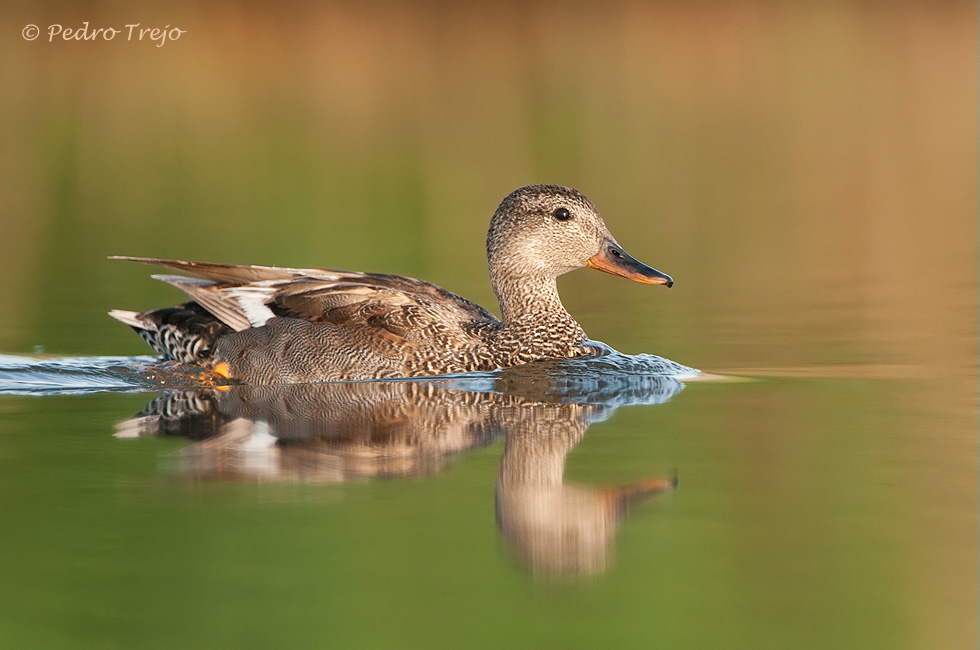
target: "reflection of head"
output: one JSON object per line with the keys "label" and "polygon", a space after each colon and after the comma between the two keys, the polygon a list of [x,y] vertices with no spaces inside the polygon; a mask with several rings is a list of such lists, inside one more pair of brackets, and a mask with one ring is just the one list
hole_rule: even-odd
{"label": "reflection of head", "polygon": [[658,480],[620,487],[594,488],[564,484],[563,477],[566,455],[578,442],[600,408],[594,406],[539,404],[511,411],[505,419],[507,438],[498,476],[496,495],[497,522],[503,537],[518,563],[531,574],[540,578],[569,578],[590,576],[603,572],[607,568],[612,542],[618,525],[631,503],[643,497],[671,489],[674,482]]}
{"label": "reflection of head", "polygon": [[615,517],[596,490],[558,485],[551,487],[546,486],[498,488],[497,499],[497,519],[500,530],[518,564],[535,577],[546,578],[589,576],[604,572],[607,566],[611,542],[616,528]]}

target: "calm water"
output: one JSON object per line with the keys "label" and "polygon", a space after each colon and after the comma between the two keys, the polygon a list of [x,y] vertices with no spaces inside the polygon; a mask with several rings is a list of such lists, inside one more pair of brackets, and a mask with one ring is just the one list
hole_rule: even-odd
{"label": "calm water", "polygon": [[[460,643],[562,647],[934,647],[959,645],[975,611],[976,504],[972,385],[950,381],[832,377],[732,378],[690,382],[582,363],[483,375],[469,379],[166,391],[44,395],[36,388],[2,396],[3,630],[12,647],[324,647],[432,647]],[[149,364],[115,361],[67,384],[77,393],[96,376],[116,376],[117,386],[156,381]]]}
{"label": "calm water", "polygon": [[[976,648],[978,639],[978,112],[977,6],[967,3],[711,4],[672,7],[621,1],[561,10],[544,1],[481,9],[395,2],[298,6],[289,12],[222,3],[145,6],[4,4],[0,58],[0,646],[15,648],[429,648],[433,647],[650,648]],[[563,301],[592,337],[625,352],[664,355],[708,375],[682,382],[624,361],[542,367],[460,379],[264,389],[201,387],[199,377],[154,362],[139,339],[104,312],[165,306],[180,298],[140,266],[104,260],[114,254],[391,272],[425,278],[493,309],[482,246],[490,214],[503,195],[528,182],[559,182],[583,189],[627,252],[675,277],[671,291],[580,270],[560,280]],[[25,41],[22,26],[87,21],[94,26],[172,24],[189,32],[160,48],[129,42]]]}

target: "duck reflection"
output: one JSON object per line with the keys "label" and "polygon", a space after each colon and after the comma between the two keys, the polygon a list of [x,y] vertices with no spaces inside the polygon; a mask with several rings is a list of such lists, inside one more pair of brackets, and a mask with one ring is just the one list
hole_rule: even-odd
{"label": "duck reflection", "polygon": [[465,379],[413,380],[273,386],[230,386],[165,393],[136,416],[117,426],[117,436],[176,435],[196,441],[174,458],[177,471],[197,478],[337,482],[430,475],[442,471],[460,452],[488,445],[504,432],[506,439],[496,484],[496,521],[513,559],[525,570],[538,578],[597,574],[606,569],[616,529],[636,501],[674,488],[674,480],[657,478],[630,485],[602,487],[567,484],[563,478],[566,455],[578,444],[591,424],[609,417],[617,407],[632,404],[658,404],[676,394],[684,385],[668,376],[618,376],[614,373],[571,372],[547,365]]}
{"label": "duck reflection", "polygon": [[523,568],[538,577],[588,575],[600,573],[606,569],[615,531],[632,505],[646,497],[673,489],[676,480],[654,479],[630,485],[602,487],[569,484],[563,480],[566,456],[582,438],[590,423],[587,406],[541,404],[524,409],[506,426],[507,434],[496,485],[496,512],[497,524],[515,559]]}
{"label": "duck reflection", "polygon": [[176,471],[202,479],[244,479],[277,481],[344,482],[381,478],[402,478],[428,475],[444,470],[451,458],[465,450],[490,444],[499,432],[490,420],[488,406],[481,394],[451,390],[438,385],[407,381],[271,386],[232,386],[167,393],[150,403],[139,415],[118,425],[116,436],[177,435],[197,441],[174,458]]}

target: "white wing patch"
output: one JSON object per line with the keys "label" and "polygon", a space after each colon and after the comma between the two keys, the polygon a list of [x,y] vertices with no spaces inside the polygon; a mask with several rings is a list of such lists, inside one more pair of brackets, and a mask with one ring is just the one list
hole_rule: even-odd
{"label": "white wing patch", "polygon": [[277,286],[282,282],[274,281],[261,281],[242,286],[222,289],[221,293],[234,300],[252,327],[261,327],[276,314],[267,306],[274,298],[277,291]]}

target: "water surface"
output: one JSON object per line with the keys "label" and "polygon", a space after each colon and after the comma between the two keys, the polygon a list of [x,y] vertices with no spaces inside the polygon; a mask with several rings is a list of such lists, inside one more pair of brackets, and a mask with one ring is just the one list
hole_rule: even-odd
{"label": "water surface", "polygon": [[711,647],[919,645],[909,605],[920,607],[918,615],[956,620],[968,614],[970,581],[957,578],[971,552],[974,496],[959,479],[973,462],[942,451],[975,444],[961,437],[969,411],[954,392],[940,408],[932,381],[835,377],[745,378],[684,383],[670,376],[559,364],[457,378],[266,387],[224,386],[146,393],[147,368],[170,381],[175,368],[138,359],[93,361],[88,377],[129,374],[128,384],[85,389],[70,375],[68,395],[24,386],[2,398],[4,443],[2,572],[17,593],[4,589],[5,635],[22,646],[123,647],[258,647],[273,642],[299,647],[362,646],[430,647],[463,639],[494,645],[538,637],[571,648],[597,644]]}

